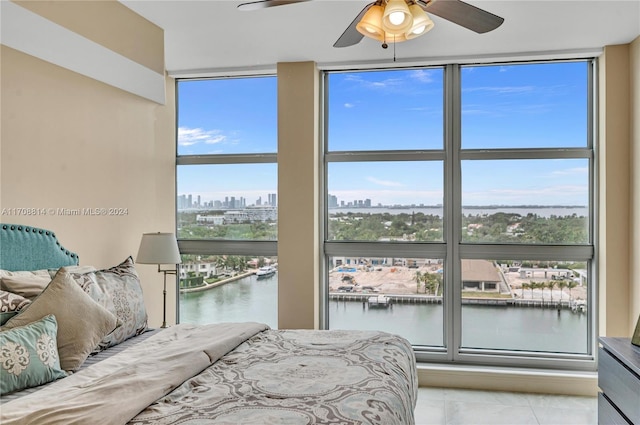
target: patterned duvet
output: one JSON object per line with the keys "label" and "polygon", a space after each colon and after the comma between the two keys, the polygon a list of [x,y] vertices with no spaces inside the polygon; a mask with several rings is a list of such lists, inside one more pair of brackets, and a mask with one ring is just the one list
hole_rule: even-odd
{"label": "patterned duvet", "polygon": [[254,336],[200,374],[149,407],[130,422],[135,425],[150,424],[374,424],[414,424],[413,410],[416,400],[417,382],[413,350],[407,341],[387,333],[364,331],[288,331],[266,330]]}
{"label": "patterned duvet", "polygon": [[414,425],[413,411],[417,396],[417,380],[413,349],[405,339],[384,332],[356,331],[270,330],[264,324],[250,323],[203,325],[179,325],[166,329],[104,360],[16,399],[3,400],[0,412],[0,422],[8,425],[39,424],[99,424],[103,425],[182,424],[196,425],[223,424],[351,424]]}

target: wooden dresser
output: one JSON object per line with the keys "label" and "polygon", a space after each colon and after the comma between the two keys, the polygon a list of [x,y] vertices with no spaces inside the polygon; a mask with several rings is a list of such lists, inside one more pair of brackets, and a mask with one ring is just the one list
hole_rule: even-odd
{"label": "wooden dresser", "polygon": [[640,425],[640,347],[632,345],[629,338],[614,338],[604,337],[599,339],[600,343],[598,362],[598,385],[602,391],[598,394],[598,423],[602,425],[617,424],[626,425],[631,424]]}

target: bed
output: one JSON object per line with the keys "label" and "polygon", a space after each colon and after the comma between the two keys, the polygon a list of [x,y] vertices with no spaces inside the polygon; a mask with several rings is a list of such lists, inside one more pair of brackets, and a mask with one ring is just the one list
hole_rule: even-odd
{"label": "bed", "polygon": [[79,265],[79,256],[60,245],[53,231],[16,224],[0,224],[0,291],[2,323],[0,330],[0,384],[2,388],[0,423],[5,424],[314,424],[413,424],[417,390],[416,364],[412,348],[404,338],[384,332],[323,330],[276,330],[260,323],[223,323],[208,325],[181,324],[164,329],[149,330],[139,279],[131,256],[109,270]]}

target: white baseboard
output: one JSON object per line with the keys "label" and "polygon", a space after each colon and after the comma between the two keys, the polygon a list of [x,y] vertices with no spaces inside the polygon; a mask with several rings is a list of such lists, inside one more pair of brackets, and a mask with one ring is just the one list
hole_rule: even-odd
{"label": "white baseboard", "polygon": [[418,368],[419,386],[424,387],[460,388],[499,391],[522,392],[569,395],[590,396],[597,396],[598,390],[598,383],[597,372],[562,371],[554,370],[540,370],[517,368],[505,368],[474,366],[459,366],[419,363]]}

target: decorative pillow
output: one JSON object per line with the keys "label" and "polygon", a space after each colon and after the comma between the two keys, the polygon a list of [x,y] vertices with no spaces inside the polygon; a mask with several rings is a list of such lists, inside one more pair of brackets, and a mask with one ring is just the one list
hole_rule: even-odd
{"label": "decorative pillow", "polygon": [[0,290],[0,325],[2,325],[9,319],[18,313],[18,311],[30,303],[31,301],[17,294],[2,290]]}
{"label": "decorative pillow", "polygon": [[120,343],[131,337],[141,334],[148,328],[147,322],[148,318],[143,298],[143,294],[139,277],[136,271],[132,257],[128,257],[125,261],[114,267],[89,273],[81,274],[72,273],[72,276],[78,284],[91,298],[104,307],[118,318],[119,326],[102,340],[95,351],[100,351]]}
{"label": "decorative pillow", "polygon": [[[74,265],[70,266],[65,266],[65,270],[66,269],[68,273],[86,273],[94,271],[97,269],[93,266],[87,265],[78,265],[72,266]],[[47,270],[51,278],[53,278],[59,269],[49,269]]]}
{"label": "decorative pillow", "polygon": [[68,376],[61,368],[56,342],[57,328],[57,323],[54,315],[48,315],[43,318],[27,325],[0,332],[0,393],[4,394],[30,387],[41,385],[63,377]]}
{"label": "decorative pillow", "polygon": [[45,269],[41,270],[29,271],[12,271],[0,269],[0,281],[6,277],[17,276],[42,276],[46,277],[49,276],[49,271]]}
{"label": "decorative pillow", "polygon": [[58,323],[58,332],[57,339],[62,369],[66,371],[76,371],[100,341],[116,328],[117,320],[115,316],[93,300],[78,286],[63,266],[58,272],[44,291],[17,315],[7,321],[3,328],[9,329],[28,324],[49,314],[55,315]]}
{"label": "decorative pillow", "polygon": [[[31,300],[41,293],[55,275],[59,269],[44,269],[33,271],[14,271],[0,270],[0,289],[15,293]],[[92,266],[66,266],[67,272],[80,273],[86,273],[97,269]]]}
{"label": "decorative pillow", "polygon": [[31,300],[37,297],[47,286],[51,281],[51,277],[48,275],[17,275],[7,276],[2,278],[2,289],[22,296]]}

